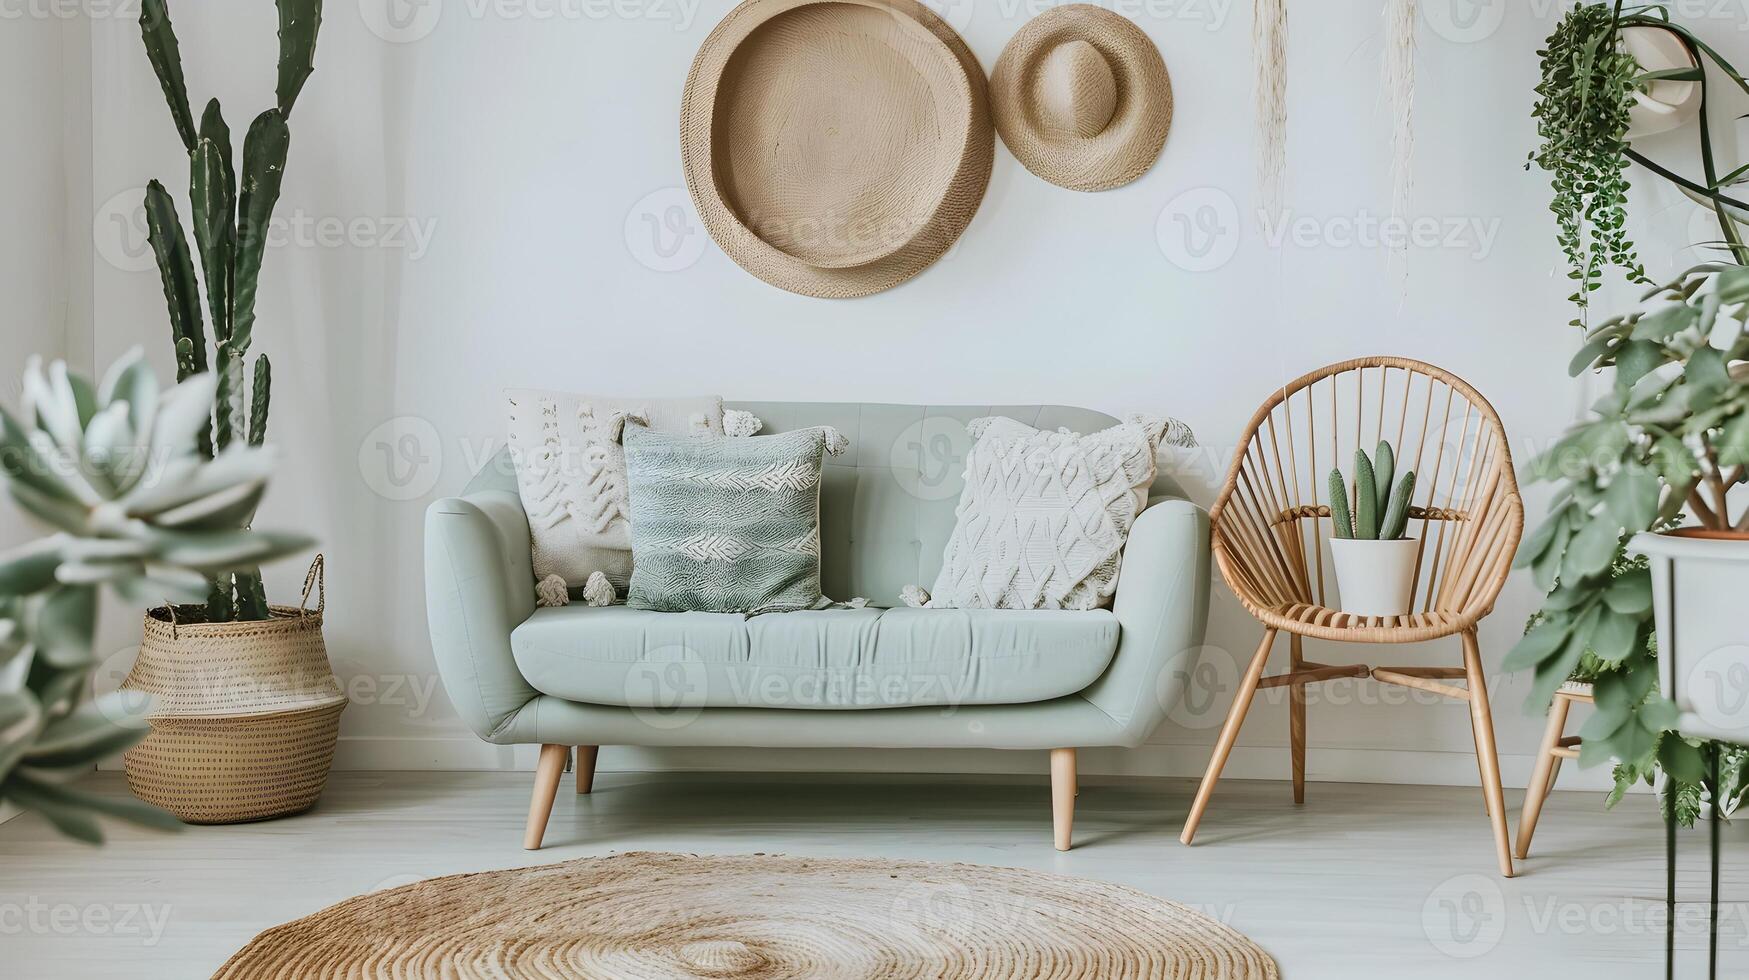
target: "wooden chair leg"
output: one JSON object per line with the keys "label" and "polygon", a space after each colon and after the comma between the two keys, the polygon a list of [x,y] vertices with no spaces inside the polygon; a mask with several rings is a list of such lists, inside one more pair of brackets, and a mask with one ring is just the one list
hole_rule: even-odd
{"label": "wooden chair leg", "polygon": [[[1293,795],[1295,804],[1303,804],[1305,797],[1306,713],[1306,685],[1302,683],[1290,684],[1290,734]],[[1291,637],[1291,670],[1298,671],[1302,666],[1302,637],[1294,633]]]}
{"label": "wooden chair leg", "polygon": [[1550,707],[1547,726],[1539,749],[1535,770],[1528,784],[1516,840],[1515,855],[1520,860],[1526,858],[1541,810],[1554,783],[1554,776],[1561,759],[1552,752],[1563,735],[1571,703],[1569,699],[1556,695]]}
{"label": "wooden chair leg", "polygon": [[1054,844],[1058,851],[1068,851],[1071,846],[1077,780],[1075,748],[1058,748],[1050,751],[1053,816]]}
{"label": "wooden chair leg", "polygon": [[1484,782],[1483,788],[1496,841],[1500,871],[1503,877],[1513,877],[1511,846],[1505,818],[1503,793],[1484,671],[1475,632],[1471,630],[1461,633],[1472,723]]}
{"label": "wooden chair leg", "polygon": [[576,747],[576,794],[586,795],[591,793],[598,755],[598,746],[590,745],[581,745]]}
{"label": "wooden chair leg", "polygon": [[548,820],[556,797],[557,789],[570,753],[570,747],[566,745],[543,744],[540,751],[526,829],[524,845],[525,849],[534,850],[540,848]]}
{"label": "wooden chair leg", "polygon": [[1220,734],[1209,764],[1188,814],[1180,839],[1186,845],[1191,843],[1248,711],[1262,676],[1277,630],[1268,628],[1239,686]]}

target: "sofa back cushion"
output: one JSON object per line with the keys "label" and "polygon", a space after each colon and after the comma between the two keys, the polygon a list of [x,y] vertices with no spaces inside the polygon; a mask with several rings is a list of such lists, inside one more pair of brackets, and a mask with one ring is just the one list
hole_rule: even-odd
{"label": "sofa back cushion", "polygon": [[[966,457],[973,443],[965,424],[981,416],[1002,415],[1041,429],[1064,427],[1084,434],[1115,425],[1117,418],[1091,410],[1060,406],[926,406],[889,404],[725,401],[724,407],[751,411],[764,421],[764,435],[823,425],[833,426],[850,440],[847,452],[824,461],[821,504],[823,594],[838,601],[861,596],[880,607],[900,606],[899,590],[907,585],[934,583],[939,573],[961,491]],[[516,491],[515,472],[502,453],[479,472],[463,493],[492,489]],[[1154,495],[1183,496],[1170,476],[1163,473],[1155,482]]]}

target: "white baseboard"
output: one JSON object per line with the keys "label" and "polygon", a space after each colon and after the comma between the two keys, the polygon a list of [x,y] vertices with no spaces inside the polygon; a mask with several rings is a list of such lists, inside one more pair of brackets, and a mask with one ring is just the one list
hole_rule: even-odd
{"label": "white baseboard", "polygon": [[[785,750],[724,748],[653,749],[609,745],[601,750],[598,771],[879,772],[1045,774],[1046,753],[990,750],[807,749]],[[501,771],[534,769],[537,746],[496,746],[471,738],[344,737],[339,741],[335,769],[369,771],[424,770]],[[1309,781],[1474,786],[1478,781],[1476,758],[1471,753],[1312,746],[1308,750],[1307,777]],[[1156,743],[1136,749],[1092,749],[1083,751],[1079,769],[1083,774],[1199,778],[1208,762],[1209,745]],[[1288,762],[1286,746],[1238,746],[1224,771],[1225,778],[1287,780]],[[1560,790],[1606,791],[1613,783],[1607,766],[1586,770],[1569,763],[1560,773]],[[1502,755],[1502,780],[1508,788],[1522,789],[1533,771],[1532,755]]]}

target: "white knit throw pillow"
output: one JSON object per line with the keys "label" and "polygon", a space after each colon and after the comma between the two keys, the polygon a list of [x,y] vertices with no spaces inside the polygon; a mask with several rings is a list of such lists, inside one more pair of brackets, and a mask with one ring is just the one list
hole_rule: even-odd
{"label": "white knit throw pillow", "polygon": [[1115,590],[1122,549],[1135,518],[1145,506],[1156,471],[1156,450],[1169,428],[1175,443],[1188,441],[1188,429],[1174,421],[1138,417],[1091,435],[1042,431],[1005,417],[975,419],[967,428],[976,441],[967,458],[964,489],[956,512],[957,522],[945,550],[943,568],[930,593],[931,608],[1092,609],[1108,605]]}
{"label": "white knit throw pillow", "polygon": [[533,570],[537,581],[557,574],[570,589],[584,588],[592,572],[600,572],[622,594],[629,582],[632,563],[625,457],[621,437],[627,419],[639,419],[655,430],[674,433],[723,433],[723,410],[720,396],[663,399],[610,398],[532,389],[508,389],[509,448],[516,470],[520,497],[529,520]]}

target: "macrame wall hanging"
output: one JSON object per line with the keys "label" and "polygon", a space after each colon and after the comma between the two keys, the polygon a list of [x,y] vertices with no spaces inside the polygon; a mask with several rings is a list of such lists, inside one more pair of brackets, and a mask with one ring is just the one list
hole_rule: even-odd
{"label": "macrame wall hanging", "polygon": [[1407,218],[1412,188],[1412,161],[1413,141],[1412,108],[1413,97],[1416,0],[1386,0],[1383,66],[1383,88],[1390,103],[1391,123],[1391,149],[1390,172],[1392,184],[1391,217],[1399,221]]}
{"label": "macrame wall hanging", "polygon": [[1252,36],[1255,93],[1257,173],[1260,209],[1272,215],[1281,209],[1286,160],[1286,121],[1287,117],[1286,62],[1287,22],[1285,0],[1255,0]]}
{"label": "macrame wall hanging", "polygon": [[[1281,210],[1286,161],[1287,86],[1287,23],[1286,0],[1255,0],[1252,36],[1256,111],[1257,174],[1260,208],[1272,214]],[[1391,116],[1391,213],[1394,219],[1406,218],[1412,187],[1414,47],[1416,0],[1385,0],[1384,23],[1383,87]]]}

